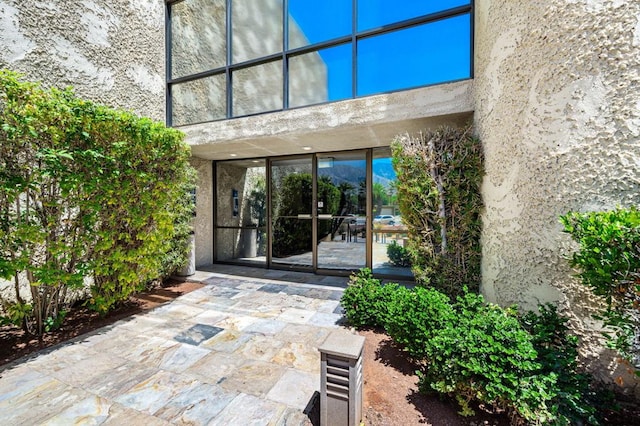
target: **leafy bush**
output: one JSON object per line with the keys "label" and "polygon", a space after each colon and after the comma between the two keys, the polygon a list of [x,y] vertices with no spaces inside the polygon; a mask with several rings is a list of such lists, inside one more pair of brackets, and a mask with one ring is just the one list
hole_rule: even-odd
{"label": "leafy bush", "polygon": [[429,341],[439,329],[449,326],[456,319],[448,296],[434,289],[418,287],[412,290],[402,287],[397,289],[395,294],[389,297],[388,316],[385,328],[392,339],[406,348],[410,356],[417,360],[422,360],[428,357],[427,349]]}
{"label": "leafy bush", "polygon": [[598,424],[599,407],[603,407],[603,392],[591,389],[591,376],[579,372],[577,357],[577,338],[569,334],[567,319],[560,317],[552,305],[539,306],[539,314],[530,313],[520,316],[514,306],[506,309],[485,302],[482,296],[467,292],[452,303],[448,296],[434,289],[419,287],[411,290],[394,284],[383,285],[373,277],[370,270],[364,269],[352,277],[341,301],[350,324],[358,327],[367,326],[384,327],[391,338],[406,349],[408,354],[423,367],[418,375],[421,391],[443,393],[458,399],[463,416],[474,414],[469,403],[473,401],[509,411],[514,423],[549,424]]}
{"label": "leafy bush", "polygon": [[480,242],[482,201],[480,190],[483,174],[483,153],[481,143],[471,135],[471,127],[461,129],[442,128],[413,137],[408,135],[396,138],[392,144],[393,163],[397,176],[398,200],[403,219],[409,230],[409,248],[413,260],[412,269],[417,282],[437,288],[451,296],[462,294],[462,289],[465,284],[474,292],[479,289],[481,250]]}
{"label": "leafy bush", "polygon": [[404,247],[400,245],[394,240],[387,247],[387,255],[391,264],[397,266],[402,267],[411,266],[411,255],[409,251]]}
{"label": "leafy bush", "polygon": [[59,325],[64,317],[70,293],[86,288],[85,278],[93,278],[91,308],[104,313],[148,281],[159,278],[169,262],[167,253],[176,258],[173,236],[185,234],[192,206],[183,198],[192,185],[194,174],[188,164],[189,148],[182,140],[183,134],[158,123],[76,98],[71,90],[43,90],[37,84],[22,82],[17,74],[2,70],[0,77],[0,277],[15,281],[15,305],[26,306],[25,298],[20,293],[20,277],[26,276],[29,283],[31,307],[23,324],[28,331],[40,334]]}
{"label": "leafy bush", "polygon": [[606,393],[601,390],[596,393],[592,388],[592,378],[589,374],[579,372],[578,359],[578,338],[570,334],[567,325],[567,319],[558,315],[556,308],[552,304],[539,305],[539,313],[529,312],[521,317],[521,322],[526,330],[532,335],[532,344],[538,355],[537,360],[541,366],[538,372],[545,375],[554,374],[557,378],[553,397],[549,405],[550,411],[555,412],[558,424],[581,424],[585,422],[594,425],[599,424],[598,414],[601,397]]}
{"label": "leafy bush", "polygon": [[396,284],[392,284],[382,285],[380,280],[374,278],[370,269],[365,268],[351,275],[348,287],[345,290],[341,299],[341,304],[344,310],[348,323],[356,327],[383,327],[387,324],[390,313],[389,308],[392,299],[401,288]]}
{"label": "leafy bush", "polygon": [[[560,218],[567,232],[580,244],[580,249],[571,256],[570,265],[579,269],[578,275],[586,286],[590,287],[595,294],[603,297],[606,302],[605,310],[598,316],[613,333],[606,333],[609,345],[624,357],[634,363],[636,370],[640,369],[640,211],[634,207],[627,209],[618,208],[612,211],[583,213],[571,212]],[[635,372],[640,376],[640,370]]]}
{"label": "leafy bush", "polygon": [[425,353],[428,361],[426,368],[420,375],[420,385],[422,390],[431,390],[455,396],[462,407],[462,415],[474,414],[468,404],[473,400],[512,411],[515,416],[531,421],[540,421],[544,423],[552,417],[546,406],[556,381],[555,374],[539,375],[540,367],[530,334],[519,324],[517,313],[514,308],[504,309],[492,304],[485,304],[482,296],[468,293],[458,298],[453,307],[456,319],[437,331],[426,343]]}

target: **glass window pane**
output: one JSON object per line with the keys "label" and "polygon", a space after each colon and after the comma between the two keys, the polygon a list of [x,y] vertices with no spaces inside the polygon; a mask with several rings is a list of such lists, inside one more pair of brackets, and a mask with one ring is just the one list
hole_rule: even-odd
{"label": "glass window pane", "polygon": [[349,269],[354,270],[364,267],[366,262],[366,222],[366,172],[367,168],[365,152],[361,151],[356,152],[325,154],[317,156],[317,187],[318,211],[317,232],[318,242],[317,246],[318,257],[317,264],[318,268],[335,269]]}
{"label": "glass window pane", "polygon": [[325,0],[317,2],[311,2],[307,0],[289,0],[289,49],[300,47],[351,34],[352,28],[352,0]]}
{"label": "glass window pane", "polygon": [[232,63],[237,63],[282,52],[283,44],[283,11],[282,0],[232,0]]}
{"label": "glass window pane", "polygon": [[233,116],[239,116],[282,109],[283,107],[283,80],[282,61],[277,61],[239,70],[233,73]]}
{"label": "glass window pane", "polygon": [[312,265],[313,246],[312,241],[312,188],[313,182],[311,157],[304,156],[292,159],[276,160],[272,162],[271,171],[272,250],[273,262],[297,267],[308,267]]}
{"label": "glass window pane", "polygon": [[222,74],[196,80],[173,85],[171,90],[172,102],[172,125],[177,126],[187,124],[221,119],[226,117],[225,75]]}
{"label": "glass window pane", "polygon": [[412,277],[412,272],[407,258],[402,255],[407,246],[408,229],[403,220],[399,207],[396,191],[397,176],[393,167],[391,153],[389,148],[377,148],[373,150],[372,171],[373,182],[372,191],[372,210],[373,223],[372,242],[372,269],[374,273],[385,274],[399,276]]}
{"label": "glass window pane", "polygon": [[429,1],[425,0],[421,1],[411,0],[358,0],[358,8],[357,27],[359,31],[375,28],[424,15],[441,11],[451,8],[470,4],[470,0],[447,0]]}
{"label": "glass window pane", "polygon": [[289,63],[289,107],[295,107],[348,98],[352,96],[352,47],[351,43],[290,58]]}
{"label": "glass window pane", "polygon": [[[265,160],[236,160],[217,163],[216,172],[217,191],[216,226],[228,226],[261,227],[266,226],[266,175]],[[237,205],[235,205],[233,198],[237,198]]]}
{"label": "glass window pane", "polygon": [[358,83],[357,96],[403,89],[456,80],[470,77],[470,14],[440,21],[361,40],[358,45],[357,72]]}
{"label": "glass window pane", "polygon": [[237,261],[264,264],[266,260],[266,230],[267,226],[266,193],[266,161],[262,159],[236,160],[216,163],[216,244],[217,260],[228,261]]}
{"label": "glass window pane", "polygon": [[172,64],[171,77],[175,78],[225,66],[226,60],[225,0],[188,0],[171,5],[171,54]]}

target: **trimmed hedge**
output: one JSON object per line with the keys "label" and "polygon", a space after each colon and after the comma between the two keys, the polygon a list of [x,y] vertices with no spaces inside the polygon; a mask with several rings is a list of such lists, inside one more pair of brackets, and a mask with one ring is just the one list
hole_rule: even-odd
{"label": "trimmed hedge", "polygon": [[[40,334],[60,325],[68,306],[70,293],[84,289],[87,277],[92,279],[90,307],[103,314],[150,281],[158,279],[172,267],[184,261],[193,203],[185,195],[193,188],[195,173],[188,163],[190,152],[180,132],[153,121],[77,98],[71,90],[43,89],[37,84],[22,81],[18,74],[0,70],[0,277],[15,281],[14,301],[2,300],[3,321],[21,325],[26,331]],[[21,294],[20,282],[25,276],[29,283],[30,297]]]}
{"label": "trimmed hedge", "polygon": [[471,403],[475,401],[509,411],[514,423],[545,424],[598,424],[598,404],[602,398],[590,388],[590,376],[578,372],[577,355],[577,338],[568,334],[566,322],[552,306],[541,306],[539,314],[529,313],[521,317],[514,306],[506,309],[485,302],[483,297],[466,291],[454,301],[438,290],[419,287],[411,290],[393,283],[384,285],[372,276],[371,271],[365,269],[353,275],[341,301],[348,322],[357,327],[383,327],[391,338],[405,348],[407,354],[421,366],[418,372],[420,389],[425,392],[436,392],[456,398],[461,408],[461,415],[472,415]]}

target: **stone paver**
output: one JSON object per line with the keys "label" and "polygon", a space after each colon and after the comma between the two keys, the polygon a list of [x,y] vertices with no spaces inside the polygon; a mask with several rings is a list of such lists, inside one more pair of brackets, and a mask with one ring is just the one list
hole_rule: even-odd
{"label": "stone paver", "polygon": [[307,411],[317,399],[320,383],[320,365],[318,348],[332,331],[341,327],[342,311],[338,302],[348,278],[318,276],[287,271],[257,270],[227,266],[216,266],[207,271],[198,271],[194,278],[207,285],[152,311],[123,320],[74,341],[15,362],[0,368],[0,425],[45,424],[162,425],[179,424],[202,425],[310,425]]}

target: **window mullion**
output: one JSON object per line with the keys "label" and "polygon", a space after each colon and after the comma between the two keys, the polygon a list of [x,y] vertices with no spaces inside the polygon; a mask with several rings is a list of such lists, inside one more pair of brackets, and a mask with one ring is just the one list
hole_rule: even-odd
{"label": "window mullion", "polygon": [[289,25],[288,21],[289,9],[289,0],[284,0],[283,5],[283,41],[282,56],[283,78],[283,109],[289,109],[289,79],[288,58],[287,54],[289,42]]}
{"label": "window mullion", "polygon": [[233,108],[232,75],[230,67],[232,62],[232,0],[226,0],[226,14],[225,18],[226,22],[226,42],[227,46],[226,53],[226,65],[225,69],[226,85],[226,117],[231,119]]}
{"label": "window mullion", "polygon": [[357,98],[357,72],[358,68],[357,55],[357,36],[356,38],[357,30],[358,6],[358,0],[352,0],[352,31],[351,35],[352,51],[352,92],[352,98]]}

